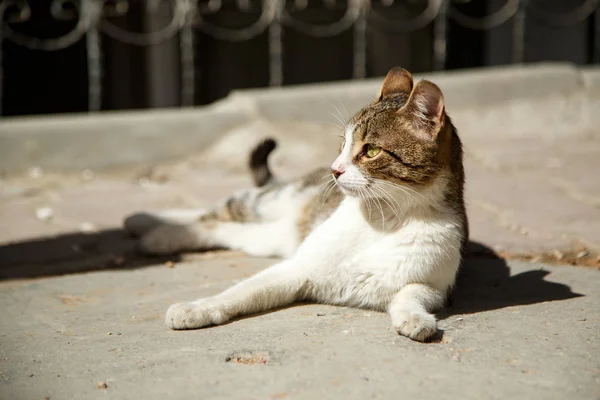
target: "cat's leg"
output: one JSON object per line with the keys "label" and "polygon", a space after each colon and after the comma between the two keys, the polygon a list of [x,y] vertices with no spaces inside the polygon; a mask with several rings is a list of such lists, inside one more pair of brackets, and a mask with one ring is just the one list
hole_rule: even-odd
{"label": "cat's leg", "polygon": [[141,236],[160,225],[171,224],[183,225],[192,223],[198,220],[202,216],[208,212],[203,209],[172,209],[156,212],[141,212],[133,214],[125,218],[123,225],[125,231],[136,237]]}
{"label": "cat's leg", "polygon": [[437,324],[436,319],[432,312],[442,307],[445,299],[445,292],[439,290],[425,284],[408,284],[395,295],[388,307],[388,312],[391,318],[393,326],[397,332],[414,340],[423,342],[433,337],[437,332]]}
{"label": "cat's leg", "polygon": [[307,271],[292,260],[287,260],[262,271],[215,296],[187,303],[180,303],[172,305],[167,311],[165,321],[166,325],[173,329],[193,329],[222,324],[238,316],[253,314],[273,309],[291,304],[303,298],[308,284]]}
{"label": "cat's leg", "polygon": [[214,248],[224,248],[242,251],[253,256],[278,256],[287,258],[292,256],[299,244],[298,235],[293,224],[286,220],[270,222],[224,222],[218,221],[202,222],[186,225],[160,225],[142,237],[139,247],[141,251],[147,254],[162,255],[186,251],[203,250]]}

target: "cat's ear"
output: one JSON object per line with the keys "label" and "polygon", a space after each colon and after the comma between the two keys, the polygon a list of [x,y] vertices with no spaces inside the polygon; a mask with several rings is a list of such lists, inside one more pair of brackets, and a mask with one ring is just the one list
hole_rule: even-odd
{"label": "cat's ear", "polygon": [[411,74],[405,69],[398,67],[394,67],[389,71],[384,80],[378,100],[379,101],[385,100],[385,99],[395,95],[403,94],[408,97],[413,89],[413,79]]}
{"label": "cat's ear", "polygon": [[408,101],[402,110],[409,113],[416,131],[430,138],[435,139],[443,124],[445,117],[445,108],[443,95],[439,87],[432,82],[425,80],[417,82]]}

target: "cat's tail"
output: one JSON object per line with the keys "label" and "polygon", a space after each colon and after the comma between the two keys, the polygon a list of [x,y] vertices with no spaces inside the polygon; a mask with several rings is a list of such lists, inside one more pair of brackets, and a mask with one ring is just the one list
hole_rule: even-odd
{"label": "cat's tail", "polygon": [[249,167],[254,181],[257,187],[261,187],[274,182],[274,177],[271,172],[268,163],[268,155],[275,149],[277,145],[275,140],[271,138],[266,138],[255,147],[250,154],[248,162],[249,162]]}

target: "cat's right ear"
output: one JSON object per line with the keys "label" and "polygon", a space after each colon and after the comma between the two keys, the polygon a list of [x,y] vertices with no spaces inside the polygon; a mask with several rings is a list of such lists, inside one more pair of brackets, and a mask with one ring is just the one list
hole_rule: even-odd
{"label": "cat's right ear", "polygon": [[378,100],[381,101],[393,96],[403,94],[408,98],[412,92],[413,86],[413,79],[411,73],[404,69],[399,67],[394,67],[389,71],[384,80]]}

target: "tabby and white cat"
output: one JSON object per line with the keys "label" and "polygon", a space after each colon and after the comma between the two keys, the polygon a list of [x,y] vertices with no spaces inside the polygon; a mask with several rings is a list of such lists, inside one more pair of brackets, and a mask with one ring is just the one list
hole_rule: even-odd
{"label": "tabby and white cat", "polygon": [[[275,183],[267,165],[267,156],[276,145],[271,139],[264,142],[252,153],[251,164],[257,187],[231,197],[211,211],[166,212],[158,215],[138,214],[126,219],[126,229],[141,236],[140,247],[146,253],[161,254],[218,247],[235,249],[259,256],[281,256],[285,259],[215,296],[173,305],[166,312],[166,324],[173,329],[193,329],[222,324],[238,316],[252,314],[303,301],[365,308],[388,312],[393,326],[399,333],[418,341],[425,341],[437,333],[437,323],[433,311],[442,307],[455,281],[468,231],[463,195],[464,178],[461,142],[445,110],[442,92],[434,83],[424,80],[414,85],[409,71],[394,67],[386,77],[378,99],[355,115],[347,125],[339,156],[329,169],[318,170],[299,180],[287,183]],[[331,173],[331,181],[324,194],[322,176]]]}

